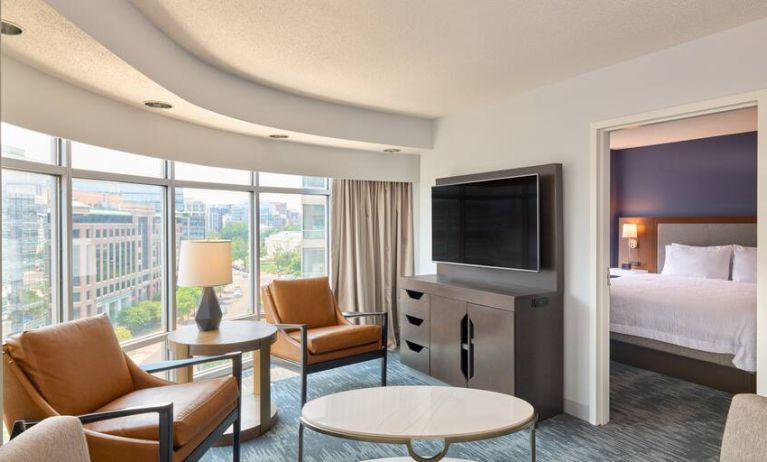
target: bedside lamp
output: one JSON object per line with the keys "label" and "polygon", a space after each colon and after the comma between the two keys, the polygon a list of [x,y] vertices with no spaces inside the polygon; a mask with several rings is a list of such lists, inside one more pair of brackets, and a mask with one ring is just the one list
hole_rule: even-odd
{"label": "bedside lamp", "polygon": [[628,260],[629,270],[633,264],[631,253],[632,249],[637,248],[638,246],[638,240],[637,242],[638,233],[637,224],[633,223],[624,223],[622,226],[622,237],[628,240]]}
{"label": "bedside lamp", "polygon": [[225,240],[186,240],[181,242],[179,260],[178,285],[184,287],[201,287],[203,290],[195,316],[196,324],[201,331],[215,330],[219,327],[222,317],[222,312],[213,287],[232,283],[232,262],[231,241]]}

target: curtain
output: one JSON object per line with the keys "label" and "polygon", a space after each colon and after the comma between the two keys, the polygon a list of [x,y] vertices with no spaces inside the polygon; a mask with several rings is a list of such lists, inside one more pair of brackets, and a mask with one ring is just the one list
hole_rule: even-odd
{"label": "curtain", "polygon": [[408,183],[354,180],[333,180],[331,200],[332,213],[331,272],[331,286],[343,311],[373,311],[389,313],[389,346],[396,346],[399,330],[399,319],[397,305],[398,277],[414,275],[412,184]]}

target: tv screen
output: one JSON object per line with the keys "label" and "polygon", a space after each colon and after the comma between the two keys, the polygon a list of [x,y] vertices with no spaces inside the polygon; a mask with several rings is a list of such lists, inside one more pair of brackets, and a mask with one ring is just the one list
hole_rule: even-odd
{"label": "tv screen", "polygon": [[539,176],[535,174],[500,179],[436,186],[432,188],[432,255],[433,261],[532,271],[539,271]]}

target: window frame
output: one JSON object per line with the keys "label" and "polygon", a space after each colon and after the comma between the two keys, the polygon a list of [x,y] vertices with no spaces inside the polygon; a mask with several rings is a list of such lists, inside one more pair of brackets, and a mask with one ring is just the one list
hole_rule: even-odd
{"label": "window frame", "polygon": [[[250,312],[231,319],[262,319],[260,298],[261,274],[259,253],[260,231],[260,193],[267,193],[325,196],[326,250],[325,262],[326,272],[330,274],[330,246],[332,229],[330,215],[331,178],[325,178],[325,189],[266,186],[259,186],[259,171],[249,169],[250,185],[201,181],[175,179],[175,161],[159,158],[162,162],[163,171],[160,177],[134,175],[72,168],[72,141],[52,135],[55,163],[52,164],[2,157],[2,169],[51,175],[57,178],[56,204],[55,216],[51,217],[52,252],[51,288],[56,305],[51,314],[51,324],[72,320],[74,316],[73,295],[73,213],[72,208],[73,180],[91,180],[159,186],[163,188],[165,230],[163,240],[165,251],[162,273],[163,281],[163,319],[161,332],[122,342],[121,346],[127,352],[157,343],[166,342],[168,333],[177,328],[176,306],[176,213],[175,200],[177,188],[187,188],[245,192],[249,193],[249,239],[250,267]],[[164,347],[164,356],[169,353]]]}

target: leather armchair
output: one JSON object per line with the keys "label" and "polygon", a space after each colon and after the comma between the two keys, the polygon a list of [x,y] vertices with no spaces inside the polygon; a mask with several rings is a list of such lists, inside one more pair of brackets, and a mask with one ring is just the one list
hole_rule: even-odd
{"label": "leather armchair", "polygon": [[[16,434],[48,417],[62,415],[78,416],[84,427],[91,460],[117,462],[158,460],[162,462],[198,460],[229,426],[234,426],[233,459],[239,461],[241,353],[166,362],[140,368],[123,352],[106,315],[92,317],[25,332],[9,338],[3,343],[5,424]],[[185,384],[176,384],[150,374],[222,359],[232,360],[234,375]]]}
{"label": "leather armchair", "polygon": [[[301,405],[305,404],[307,397],[307,376],[312,373],[375,359],[381,359],[381,385],[386,386],[387,368],[387,342],[388,312],[342,313],[330,288],[327,277],[293,280],[275,280],[262,288],[263,302],[267,321],[279,328],[277,341],[272,345],[272,355],[299,370],[301,375]],[[381,319],[381,325],[370,324],[360,325],[352,323],[349,318],[373,317]]]}

